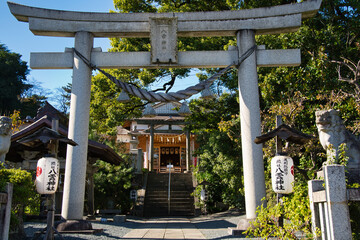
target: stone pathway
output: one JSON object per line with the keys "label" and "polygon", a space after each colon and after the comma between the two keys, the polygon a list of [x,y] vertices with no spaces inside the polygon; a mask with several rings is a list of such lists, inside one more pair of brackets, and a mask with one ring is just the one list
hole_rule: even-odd
{"label": "stone pathway", "polygon": [[128,233],[121,238],[123,239],[206,239],[204,235],[197,229],[193,223],[191,223],[189,219],[185,218],[157,218],[155,219],[150,219],[145,221],[140,227],[133,230]]}

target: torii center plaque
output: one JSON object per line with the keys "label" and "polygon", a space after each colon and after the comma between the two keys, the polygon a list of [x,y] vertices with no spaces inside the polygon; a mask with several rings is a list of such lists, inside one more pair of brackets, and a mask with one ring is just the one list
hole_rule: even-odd
{"label": "torii center plaque", "polygon": [[[30,7],[8,2],[11,13],[20,21],[29,22],[29,29],[36,35],[66,37],[75,37],[75,48],[84,56],[100,68],[223,68],[237,61],[242,54],[255,45],[255,35],[284,33],[297,31],[301,25],[302,19],[312,17],[319,9],[322,0],[312,0],[299,3],[263,8],[234,11],[210,12],[152,13],[95,13],[62,11]],[[62,217],[68,220],[82,219],[83,213],[87,150],[91,76],[91,71],[72,50],[61,53],[31,53],[30,67],[34,69],[73,69],[73,78],[68,137],[78,143],[78,147],[68,145],[62,211]],[[246,215],[248,220],[256,217],[256,207],[262,204],[261,200],[265,195],[265,184],[262,147],[253,142],[256,137],[261,135],[261,129],[258,87],[257,67],[295,66],[300,64],[300,49],[267,50],[259,46],[238,68],[242,150],[244,175]],[[152,52],[107,52],[95,51],[93,47],[93,37],[146,37],[151,38]],[[226,51],[176,51],[176,37],[212,37],[215,36],[237,36],[237,46]]]}
{"label": "torii center plaque", "polygon": [[177,63],[177,18],[149,18],[150,26],[151,51],[151,63]]}

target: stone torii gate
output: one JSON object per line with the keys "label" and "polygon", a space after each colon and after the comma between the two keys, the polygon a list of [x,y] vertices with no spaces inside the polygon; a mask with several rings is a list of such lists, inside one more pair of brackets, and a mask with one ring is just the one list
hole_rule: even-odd
{"label": "stone torii gate", "polygon": [[[255,45],[255,34],[273,34],[297,31],[301,24],[302,19],[312,17],[320,7],[321,0],[312,0],[305,2],[271,7],[246,10],[214,12],[152,13],[98,13],[62,11],[30,7],[8,2],[11,13],[20,21],[29,22],[29,28],[35,35],[46,36],[75,37],[75,49],[88,59],[99,68],[184,68],[222,68],[236,62],[242,54]],[[62,215],[66,220],[80,220],[83,216],[83,212],[89,116],[91,75],[91,69],[71,50],[66,50],[62,53],[31,53],[30,67],[34,69],[73,69],[73,75],[68,137],[78,143],[78,146],[68,146],[67,152]],[[240,104],[241,134],[245,191],[246,213],[247,219],[254,219],[256,215],[256,207],[261,204],[261,200],[265,195],[264,173],[262,147],[254,143],[254,139],[261,134],[260,110],[259,105],[257,67],[295,66],[300,64],[300,49],[278,50],[267,50],[259,46],[238,68]],[[214,36],[237,36],[237,47],[231,48],[227,51],[191,51],[181,52],[176,49],[177,37],[211,37]],[[103,52],[98,48],[93,48],[93,37],[142,37],[151,39],[151,52]]]}

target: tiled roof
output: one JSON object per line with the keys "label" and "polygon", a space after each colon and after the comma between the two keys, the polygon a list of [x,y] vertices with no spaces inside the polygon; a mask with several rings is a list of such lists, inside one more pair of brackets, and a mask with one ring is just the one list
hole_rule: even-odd
{"label": "tiled roof", "polygon": [[[21,139],[30,135],[42,128],[46,127],[51,128],[52,123],[51,119],[55,116],[49,117],[48,115],[44,115],[39,118],[39,113],[35,122],[24,128],[12,135],[10,148],[9,152],[6,156],[6,159],[13,162],[18,162],[23,160],[21,156],[16,152],[19,151],[26,150],[30,151],[35,150],[42,151],[47,150],[43,147],[38,149],[32,149],[17,142],[17,140]],[[112,164],[119,165],[123,160],[115,151],[105,144],[99,143],[95,141],[89,140],[88,143],[88,158],[97,158]],[[59,143],[59,155],[65,158],[66,154],[66,144]],[[58,132],[63,136],[67,136],[67,128],[60,124]],[[42,111],[43,114],[47,111]]]}

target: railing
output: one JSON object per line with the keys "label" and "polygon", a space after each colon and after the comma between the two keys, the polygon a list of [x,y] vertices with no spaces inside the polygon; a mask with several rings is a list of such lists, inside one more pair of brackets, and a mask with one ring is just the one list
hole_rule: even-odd
{"label": "railing", "polygon": [[171,172],[172,172],[171,170],[173,167],[174,166],[169,163],[168,167],[169,171],[168,170],[169,174],[168,187],[168,215],[170,215],[171,209]]}
{"label": "railing", "polygon": [[[172,169],[171,167],[171,172],[176,173],[180,173],[182,172],[182,168],[180,167],[173,167]],[[159,170],[160,173],[167,173],[169,172],[169,168],[161,167]]]}
{"label": "railing", "polygon": [[[310,207],[312,214],[312,230],[314,234],[314,239],[330,240],[347,239],[352,239],[348,201],[360,201],[360,189],[346,189],[345,172],[344,166],[340,165],[323,166],[323,172],[324,180],[312,180],[308,182],[308,190],[310,203]],[[317,234],[319,229],[322,234]]]}

